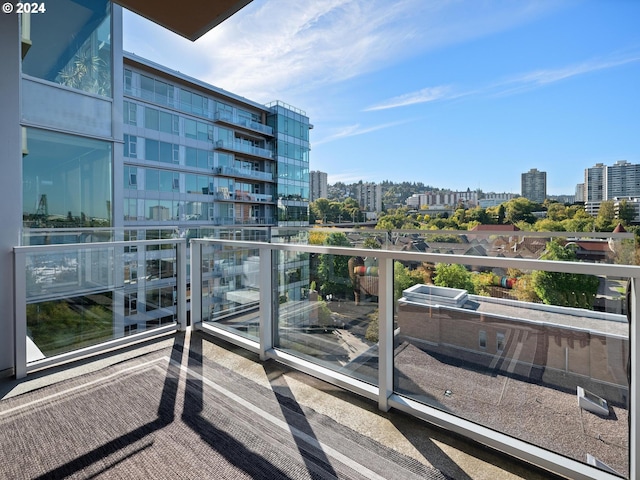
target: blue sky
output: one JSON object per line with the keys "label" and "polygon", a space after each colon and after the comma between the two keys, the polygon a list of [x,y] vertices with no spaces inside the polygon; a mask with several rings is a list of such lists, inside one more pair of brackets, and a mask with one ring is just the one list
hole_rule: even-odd
{"label": "blue sky", "polygon": [[420,181],[434,187],[520,193],[520,174],[534,168],[547,172],[548,194],[574,194],[576,184],[583,181],[584,169],[600,162],[610,165],[621,159],[640,164],[640,0],[397,0],[256,0],[194,43],[192,43],[127,11],[124,17],[124,49],[263,104],[278,99],[305,110],[312,121],[310,168],[327,172],[330,181]]}

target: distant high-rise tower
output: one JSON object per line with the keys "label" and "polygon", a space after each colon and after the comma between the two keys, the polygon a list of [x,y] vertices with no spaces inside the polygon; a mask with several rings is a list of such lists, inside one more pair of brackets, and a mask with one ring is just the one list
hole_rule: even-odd
{"label": "distant high-rise tower", "polygon": [[328,198],[328,192],[327,173],[319,171],[310,171],[310,200],[314,201],[320,198]]}
{"label": "distant high-rise tower", "polygon": [[382,186],[374,183],[363,183],[356,185],[356,197],[355,197],[359,204],[361,209],[370,212],[382,212]]}
{"label": "distant high-rise tower", "polygon": [[584,196],[586,202],[600,202],[606,198],[605,195],[604,180],[606,169],[605,165],[601,163],[597,163],[595,166],[585,169]]}
{"label": "distant high-rise tower", "polygon": [[605,189],[604,199],[610,200],[615,198],[628,197],[640,197],[640,164],[632,164],[624,160],[619,160],[612,166],[606,166],[604,185]]}
{"label": "distant high-rise tower", "polygon": [[521,195],[526,198],[534,202],[543,203],[546,198],[546,186],[547,182],[546,173],[533,168],[528,172],[521,174]]}

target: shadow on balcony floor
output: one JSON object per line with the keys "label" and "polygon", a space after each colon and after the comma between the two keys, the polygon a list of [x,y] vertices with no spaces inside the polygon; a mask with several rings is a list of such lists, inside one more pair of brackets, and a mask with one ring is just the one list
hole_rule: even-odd
{"label": "shadow on balcony floor", "polygon": [[[401,414],[382,414],[368,401],[270,361],[261,364],[254,355],[200,335],[186,333],[149,349],[112,357],[107,365],[60,370],[47,380],[47,372],[22,382],[22,393],[0,400],[0,443],[3,447],[0,478],[345,478],[414,479],[550,478],[536,471],[428,427],[425,423]],[[5,382],[0,392],[19,390],[20,382]]]}

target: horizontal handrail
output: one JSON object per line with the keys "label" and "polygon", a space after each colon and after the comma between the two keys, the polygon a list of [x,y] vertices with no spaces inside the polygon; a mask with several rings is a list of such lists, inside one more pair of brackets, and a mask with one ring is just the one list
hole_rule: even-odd
{"label": "horizontal handrail", "polygon": [[516,268],[524,270],[537,270],[542,269],[553,272],[635,278],[640,279],[640,266],[628,265],[546,260],[463,255],[427,253],[423,252],[411,252],[383,249],[368,249],[344,247],[333,247],[321,245],[287,244],[242,241],[238,240],[209,239],[192,239],[191,243],[215,244],[271,250],[368,257],[387,259],[436,263],[459,264],[475,266],[506,268]]}

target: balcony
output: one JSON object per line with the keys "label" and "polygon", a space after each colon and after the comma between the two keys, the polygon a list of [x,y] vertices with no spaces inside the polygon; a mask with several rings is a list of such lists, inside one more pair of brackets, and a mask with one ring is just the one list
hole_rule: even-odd
{"label": "balcony", "polygon": [[[174,334],[156,353],[128,364],[124,371],[108,370],[106,377],[139,383],[146,377],[159,379],[159,390],[132,388],[132,394],[156,398],[147,424],[163,430],[170,422],[153,423],[160,404],[169,398],[166,411],[183,410],[182,420],[200,444],[212,435],[229,434],[222,425],[213,424],[214,404],[240,404],[262,422],[268,414],[288,423],[296,449],[320,444],[323,457],[340,477],[348,456],[359,455],[339,442],[330,444],[308,412],[294,420],[289,411],[306,412],[306,404],[319,415],[329,414],[350,430],[371,432],[390,419],[416,447],[426,440],[426,424],[374,413],[357,395],[375,403],[381,411],[398,410],[530,463],[523,478],[549,478],[550,472],[570,478],[635,478],[638,458],[636,422],[627,421],[637,413],[638,383],[636,368],[630,372],[631,390],[627,380],[627,358],[636,363],[638,333],[636,321],[640,291],[640,269],[636,266],[402,251],[391,243],[379,250],[290,243],[291,232],[275,233],[271,243],[214,239],[191,240],[191,328],[184,334],[186,314],[186,245],[182,239],[153,241],[26,247],[16,247],[16,285],[26,286],[16,299],[17,376],[35,376],[37,370],[158,334]],[[625,315],[583,308],[596,303],[574,291],[566,296],[577,306],[555,306],[424,286],[402,287],[408,265],[427,267],[436,264],[460,264],[480,273],[502,269],[597,277],[609,296],[623,293],[630,278],[630,326]],[[107,296],[114,299],[114,326],[126,324],[128,284],[134,265],[146,265],[145,276],[137,275],[136,292],[170,283],[177,292],[172,324],[149,326],[147,331],[126,336],[114,327],[110,336],[90,337],[91,330],[60,337],[55,348],[42,348],[42,337],[32,337],[39,320],[28,306],[63,299],[87,296],[96,305]],[[606,401],[608,416],[579,408],[578,388]],[[457,479],[462,470],[418,447],[431,463]],[[376,462],[357,463],[364,478],[387,477],[392,470],[378,470]],[[317,393],[297,370],[352,393],[326,394],[335,388],[322,385]],[[396,445],[393,434],[378,434],[383,447]],[[176,405],[175,389],[186,391],[184,404]],[[281,408],[265,407],[270,398],[277,398]],[[136,409],[124,407],[120,415],[125,419]],[[243,349],[238,351],[210,337],[223,340]],[[381,461],[388,462],[395,454],[384,451]],[[413,452],[401,438],[402,452]],[[259,393],[265,386],[277,395]],[[89,380],[100,386],[100,374]],[[111,447],[96,452],[112,455]],[[99,309],[84,317],[99,317]],[[302,459],[309,472],[316,468]],[[66,301],[77,309],[81,302]],[[352,440],[359,446],[370,440]],[[124,405],[135,405],[128,396]],[[144,442],[132,448],[146,449]]]}
{"label": "balcony", "polygon": [[264,172],[255,170],[247,169],[242,169],[233,167],[223,166],[213,167],[214,175],[222,175],[232,177],[237,177],[270,182],[274,182],[274,174],[271,172]]}
{"label": "balcony", "polygon": [[272,150],[253,146],[241,142],[233,141],[218,140],[215,144],[216,149],[237,153],[242,153],[260,159],[268,159],[273,160],[274,154]]}
{"label": "balcony", "polygon": [[251,133],[258,133],[267,136],[273,136],[273,128],[269,126],[244,118],[240,118],[228,112],[219,111],[214,114],[214,121],[227,124],[235,127],[239,127]]}

